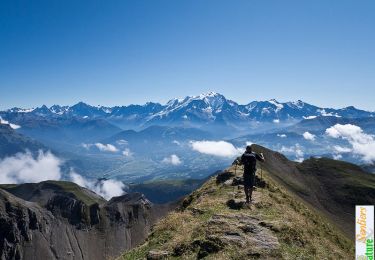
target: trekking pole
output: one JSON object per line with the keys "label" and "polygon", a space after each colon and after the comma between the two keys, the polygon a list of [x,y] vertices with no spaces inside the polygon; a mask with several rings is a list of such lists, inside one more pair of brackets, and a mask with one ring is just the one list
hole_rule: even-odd
{"label": "trekking pole", "polygon": [[[235,199],[235,186],[233,185],[233,181],[232,179],[233,193],[233,199]],[[235,167],[235,176],[233,177],[236,177],[236,174],[238,162],[236,160]]]}

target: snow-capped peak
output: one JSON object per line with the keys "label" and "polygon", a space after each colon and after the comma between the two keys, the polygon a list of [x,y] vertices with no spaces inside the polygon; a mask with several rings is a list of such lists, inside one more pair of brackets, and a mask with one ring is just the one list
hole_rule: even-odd
{"label": "snow-capped peak", "polygon": [[305,104],[302,100],[298,100],[296,101],[292,101],[287,103],[288,105],[299,108],[303,108]]}
{"label": "snow-capped peak", "polygon": [[226,98],[222,95],[218,93],[214,92],[209,92],[200,95],[195,98],[201,100],[202,100],[210,107],[215,110],[221,108],[225,102],[227,102]]}
{"label": "snow-capped peak", "polygon": [[281,110],[284,106],[284,105],[280,103],[275,99],[270,99],[268,102],[275,106],[276,106],[276,111],[277,111]]}
{"label": "snow-capped peak", "polygon": [[221,94],[211,91],[209,92],[200,94],[199,96],[201,99],[209,97],[223,96]]}
{"label": "snow-capped peak", "polygon": [[16,107],[6,110],[9,112],[23,113],[27,113],[31,112],[35,110],[35,108],[27,108],[25,109],[21,108]]}

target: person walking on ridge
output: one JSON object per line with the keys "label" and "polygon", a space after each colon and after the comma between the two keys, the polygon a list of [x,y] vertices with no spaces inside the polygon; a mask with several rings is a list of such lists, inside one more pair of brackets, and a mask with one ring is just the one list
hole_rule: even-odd
{"label": "person walking on ridge", "polygon": [[258,154],[252,151],[251,145],[247,145],[245,153],[241,156],[240,163],[245,166],[244,167],[244,171],[243,175],[244,181],[244,190],[246,197],[246,203],[250,203],[252,198],[252,196],[253,188],[255,184],[255,180],[256,166],[257,160],[262,162],[266,161],[263,155],[263,153]]}

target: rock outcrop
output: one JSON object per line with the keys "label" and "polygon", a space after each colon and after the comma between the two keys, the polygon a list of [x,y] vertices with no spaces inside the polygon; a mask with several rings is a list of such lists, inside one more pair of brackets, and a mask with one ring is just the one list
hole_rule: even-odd
{"label": "rock outcrop", "polygon": [[77,185],[67,182],[55,182],[49,181],[36,184],[29,184],[0,186],[0,259],[111,259],[115,258],[122,252],[138,245],[145,239],[156,219],[155,213],[158,209],[140,193],[133,193],[113,198],[108,202],[94,193]]}

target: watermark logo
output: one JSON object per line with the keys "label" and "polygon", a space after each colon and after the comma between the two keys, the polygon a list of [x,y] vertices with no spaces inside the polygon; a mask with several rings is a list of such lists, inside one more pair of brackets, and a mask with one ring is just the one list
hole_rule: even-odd
{"label": "watermark logo", "polygon": [[361,260],[374,260],[374,205],[370,206],[356,206],[356,214],[355,218],[356,232],[355,236],[356,240],[356,259]]}

